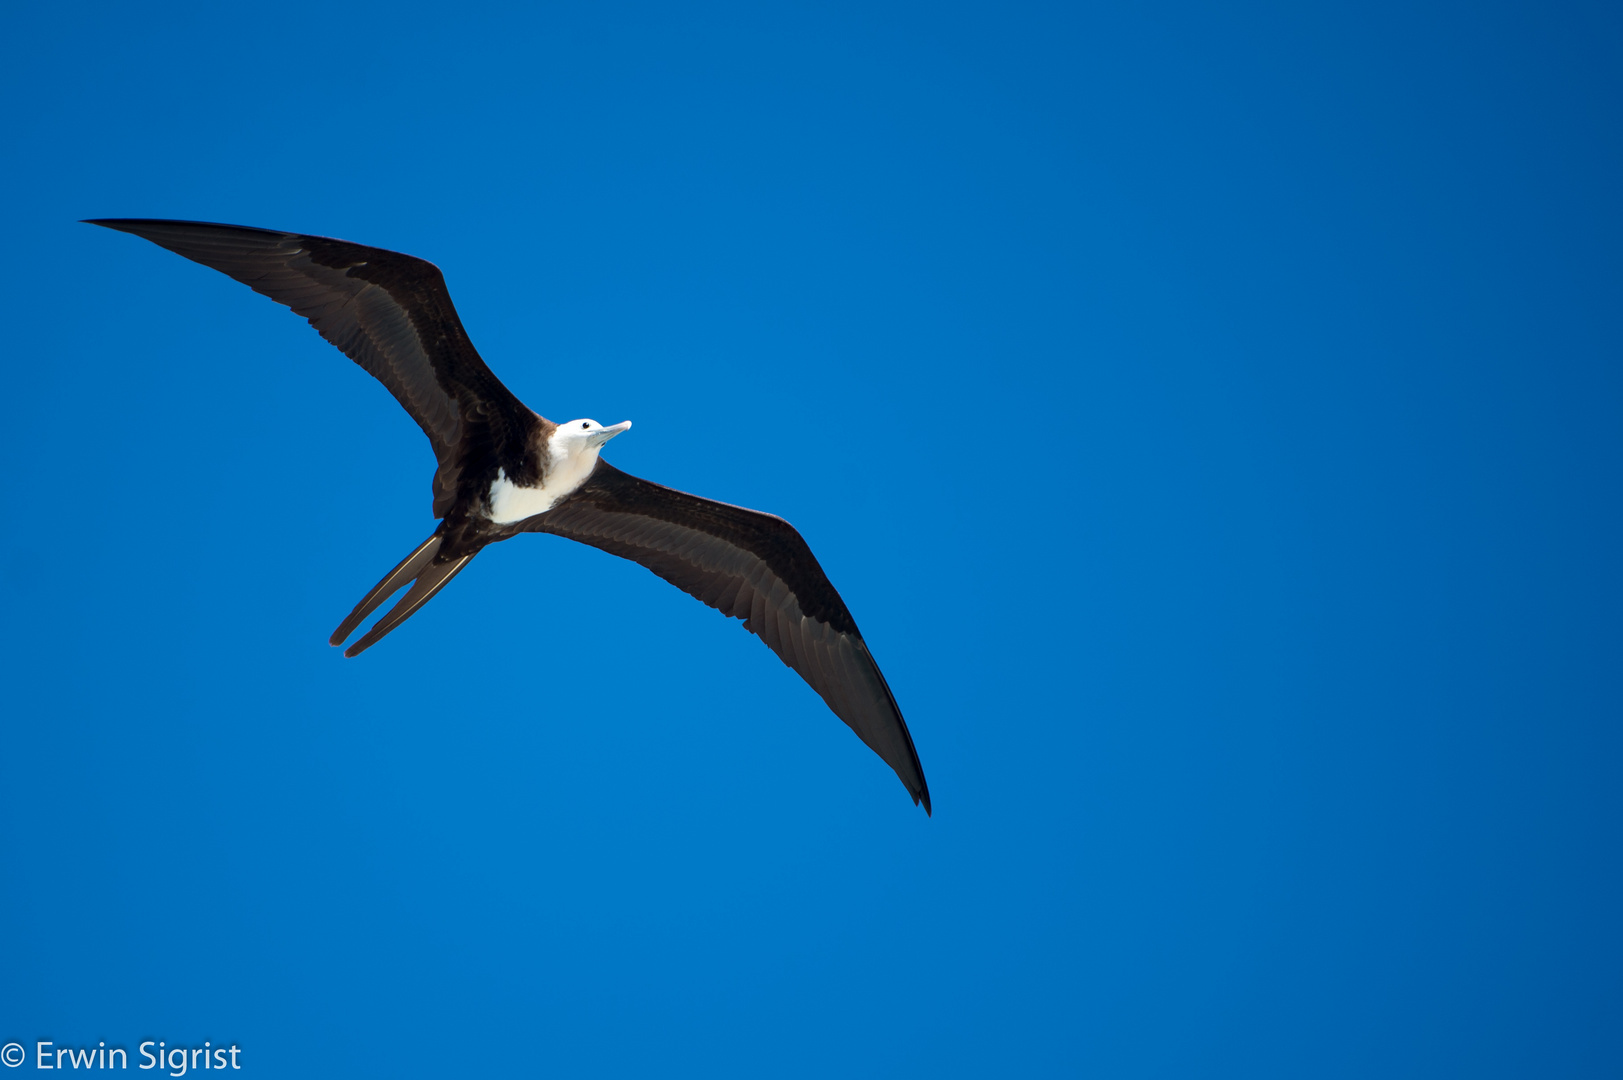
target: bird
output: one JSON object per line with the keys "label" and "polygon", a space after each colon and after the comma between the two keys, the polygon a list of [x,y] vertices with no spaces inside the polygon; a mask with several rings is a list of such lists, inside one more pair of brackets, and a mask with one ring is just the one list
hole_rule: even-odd
{"label": "bird", "polygon": [[605,444],[631,428],[630,420],[608,426],[586,418],[556,424],[528,408],[497,378],[471,344],[438,266],[414,256],[326,237],[232,225],[178,220],[108,218],[84,222],[134,235],[229,276],[306,318],[321,336],[382,383],[426,434],[437,461],[432,483],[434,531],[367,592],[329,638],[339,647],[381,606],[403,588],[405,595],[342,653],[354,658],[391,633],[435,596],[487,546],[528,532],[563,536],[637,563],[722,614],[739,620],[820,695],[830,709],[896,773],[915,803],[931,814],[930,796],[918,754],[897,702],[849,610],[800,533],[781,517],[682,492],[624,473],[600,456]]}

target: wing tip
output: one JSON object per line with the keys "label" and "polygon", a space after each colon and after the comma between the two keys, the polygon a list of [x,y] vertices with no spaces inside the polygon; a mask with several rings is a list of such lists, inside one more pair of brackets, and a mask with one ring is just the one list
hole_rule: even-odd
{"label": "wing tip", "polygon": [[223,230],[242,236],[283,239],[299,235],[255,227],[216,222],[198,221],[182,219],[124,218],[106,218],[102,219],[80,219],[80,223],[89,224],[124,232],[157,242],[148,233],[158,229],[173,230]]}

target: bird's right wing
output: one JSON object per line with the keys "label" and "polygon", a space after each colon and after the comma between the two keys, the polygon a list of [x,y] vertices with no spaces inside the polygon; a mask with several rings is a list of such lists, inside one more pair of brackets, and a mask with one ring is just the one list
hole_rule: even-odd
{"label": "bird's right wing", "polygon": [[435,516],[443,516],[453,500],[461,464],[455,455],[469,424],[488,427],[496,454],[522,453],[537,420],[491,372],[468,339],[437,266],[408,255],[327,238],[212,223],[146,219],[102,219],[88,222],[135,235],[232,277],[305,317],[321,335],[385,385],[428,436],[440,466],[435,478]]}
{"label": "bird's right wing", "polygon": [[930,812],[930,798],[918,756],[898,705],[848,610],[801,535],[782,518],[676,491],[627,474],[600,460],[587,482],[550,511],[520,523],[519,529],[564,536],[636,562],[725,615],[738,618],[818,693],[832,710],[897,773],[914,800]]}

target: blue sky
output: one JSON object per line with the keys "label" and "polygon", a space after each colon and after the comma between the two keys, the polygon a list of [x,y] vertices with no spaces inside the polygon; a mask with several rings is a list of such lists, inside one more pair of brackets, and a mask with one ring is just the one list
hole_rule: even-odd
{"label": "blue sky", "polygon": [[[0,1042],[108,1045],[234,1043],[257,1076],[1615,1076],[1623,1064],[1621,579],[1623,17],[1610,5],[462,5],[44,6],[7,13],[0,186],[11,214],[3,287],[9,422],[1,426],[0,717]],[[378,649],[346,662],[324,640],[359,595],[431,529],[427,441],[382,389],[287,312],[228,279],[135,239],[74,223],[95,216],[181,217],[320,233],[417,254],[441,265],[473,340],[503,381],[544,416],[636,422],[605,456],[639,476],[784,515],[803,531],[860,622],[910,722],[937,809],[928,820],[892,776],[759,641],[635,566],[549,536],[500,544]]]}

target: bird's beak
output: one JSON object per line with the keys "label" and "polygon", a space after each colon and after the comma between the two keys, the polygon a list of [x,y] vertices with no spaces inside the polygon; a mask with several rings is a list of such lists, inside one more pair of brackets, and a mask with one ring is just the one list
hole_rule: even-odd
{"label": "bird's beak", "polygon": [[630,420],[615,425],[602,428],[593,433],[594,437],[593,444],[600,447],[619,434],[630,429],[632,425]]}

